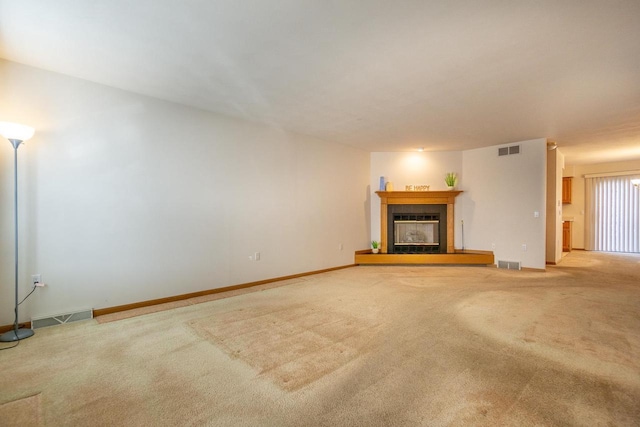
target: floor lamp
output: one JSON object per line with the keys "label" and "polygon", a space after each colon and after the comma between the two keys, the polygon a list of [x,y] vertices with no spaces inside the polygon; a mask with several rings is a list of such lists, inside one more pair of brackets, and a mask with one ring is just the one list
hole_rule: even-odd
{"label": "floor lamp", "polygon": [[21,340],[34,335],[33,329],[19,328],[18,322],[18,226],[18,189],[17,182],[18,178],[17,171],[17,151],[20,144],[33,136],[34,132],[33,128],[23,125],[12,123],[0,122],[0,135],[8,139],[14,148],[14,234],[15,238],[14,245],[15,271],[15,318],[13,330],[0,335],[0,342],[8,342]]}

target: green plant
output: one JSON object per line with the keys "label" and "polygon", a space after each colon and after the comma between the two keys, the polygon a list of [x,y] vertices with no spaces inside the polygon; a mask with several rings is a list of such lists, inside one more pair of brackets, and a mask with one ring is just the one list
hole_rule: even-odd
{"label": "green plant", "polygon": [[450,172],[445,175],[445,181],[446,185],[450,187],[454,187],[457,183],[457,174],[453,172]]}
{"label": "green plant", "polygon": [[379,242],[374,240],[371,243],[372,248],[374,249],[378,249],[379,247]]}

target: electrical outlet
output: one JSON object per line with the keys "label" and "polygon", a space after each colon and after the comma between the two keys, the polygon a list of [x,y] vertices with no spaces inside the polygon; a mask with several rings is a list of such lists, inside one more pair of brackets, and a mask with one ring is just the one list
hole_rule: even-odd
{"label": "electrical outlet", "polygon": [[527,251],[527,246],[526,244],[522,244],[522,251]]}
{"label": "electrical outlet", "polygon": [[494,244],[493,242],[491,245],[492,250],[495,250],[496,246],[495,242]]}
{"label": "electrical outlet", "polygon": [[42,283],[42,281],[41,274],[36,274],[32,275],[32,284],[34,285],[38,283]]}
{"label": "electrical outlet", "polygon": [[255,252],[253,257],[255,261],[260,261],[261,254],[259,253],[261,252]]}

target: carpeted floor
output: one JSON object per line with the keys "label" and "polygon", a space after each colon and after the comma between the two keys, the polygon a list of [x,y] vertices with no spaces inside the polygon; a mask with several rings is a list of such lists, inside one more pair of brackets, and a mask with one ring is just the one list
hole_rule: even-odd
{"label": "carpeted floor", "polygon": [[[0,425],[120,425],[311,426],[586,425],[640,425],[640,255],[573,252],[546,272],[508,271],[482,267],[372,266],[339,270],[225,298],[147,314],[132,312],[107,322],[89,321],[39,330],[15,349],[0,352]],[[18,405],[33,416],[15,418]]]}

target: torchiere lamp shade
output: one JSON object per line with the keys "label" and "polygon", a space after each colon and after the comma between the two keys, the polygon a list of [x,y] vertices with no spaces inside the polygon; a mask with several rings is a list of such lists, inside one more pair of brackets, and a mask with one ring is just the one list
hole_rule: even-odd
{"label": "torchiere lamp shade", "polygon": [[5,122],[0,122],[0,134],[4,137],[9,140],[17,140],[22,142],[27,140],[31,138],[34,134],[34,128],[24,125],[15,123]]}

